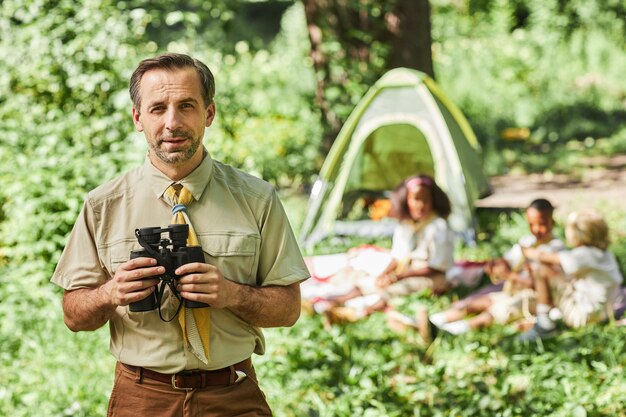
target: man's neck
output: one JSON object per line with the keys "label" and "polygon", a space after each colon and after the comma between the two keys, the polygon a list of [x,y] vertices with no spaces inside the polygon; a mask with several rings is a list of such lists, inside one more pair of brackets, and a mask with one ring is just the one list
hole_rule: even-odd
{"label": "man's neck", "polygon": [[203,161],[205,153],[203,148],[199,148],[197,152],[192,157],[192,158],[180,164],[169,164],[163,161],[151,152],[149,154],[149,158],[153,166],[164,174],[173,181],[179,181],[195,170]]}

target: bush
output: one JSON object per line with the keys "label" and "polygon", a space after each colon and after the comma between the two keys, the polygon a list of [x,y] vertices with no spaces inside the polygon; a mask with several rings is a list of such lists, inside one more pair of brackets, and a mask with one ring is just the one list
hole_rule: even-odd
{"label": "bush", "polygon": [[[179,12],[170,3],[137,1],[4,0],[0,14],[0,124],[3,135],[0,146],[0,299],[0,372],[7,382],[0,387],[0,416],[103,416],[112,382],[113,358],[107,354],[107,331],[73,334],[63,325],[59,290],[48,281],[87,191],[142,160],[145,147],[142,136],[133,132],[127,88],[128,77],[139,60],[167,49],[193,53],[214,68],[218,79],[218,118],[208,134],[207,145],[213,155],[283,186],[309,181],[319,163],[318,149],[321,130],[313,101],[314,77],[306,52],[308,47],[300,3],[289,10],[283,21],[283,34],[264,50],[242,41],[227,45],[229,37],[211,30],[231,24],[233,13],[228,2],[189,1]],[[564,333],[557,341],[525,348],[509,341],[510,328],[503,328],[456,339],[441,337],[431,349],[420,345],[414,334],[396,335],[389,332],[381,314],[355,325],[325,329],[318,317],[303,317],[295,328],[268,331],[268,354],[257,361],[262,384],[278,415],[342,416],[465,415],[577,415],[604,416],[624,414],[624,328],[602,326]],[[585,152],[617,153],[626,150],[626,131],[623,126],[624,47],[623,7],[619,2],[450,2],[434,0],[435,58],[440,84],[468,115],[488,153],[489,171],[500,172],[529,152],[501,143],[499,135],[503,127],[530,126],[532,145],[582,139]],[[465,257],[480,260],[498,253],[519,233],[524,218],[516,214],[492,218],[483,231],[483,244],[475,248],[460,248]],[[624,271],[626,264],[623,212],[606,209],[614,235],[612,247]],[[421,303],[433,311],[443,308],[453,299],[418,296],[397,307],[411,315]],[[335,241],[317,251],[332,252],[352,242]],[[514,153],[510,161],[499,156],[507,146]],[[289,213],[297,224],[302,215]],[[567,117],[576,109],[576,120]]]}
{"label": "bush", "polygon": [[217,130],[209,133],[211,137],[210,149],[214,150],[213,157],[242,168],[246,171],[279,185],[291,187],[310,182],[319,164],[318,153],[321,135],[318,112],[311,105],[314,98],[315,82],[312,68],[306,56],[308,46],[303,12],[299,3],[287,11],[283,19],[283,31],[272,43],[269,50],[251,51],[247,43],[240,42],[237,46],[238,55],[212,58],[218,79],[218,107]]}
{"label": "bush", "polygon": [[[134,133],[127,90],[130,73],[140,59],[156,53],[159,45],[143,35],[156,18],[143,9],[116,2],[91,2],[85,3],[40,1],[28,7],[21,0],[3,2],[0,26],[4,32],[13,34],[0,40],[0,88],[11,93],[0,99],[0,117],[5,138],[0,145],[0,158],[11,161],[0,166],[0,178],[7,186],[0,190],[0,245],[5,248],[0,255],[13,261],[41,258],[52,263],[56,260],[87,191],[143,159],[143,139]],[[218,81],[217,103],[219,120],[209,132],[208,147],[214,156],[281,186],[293,186],[310,179],[314,173],[320,132],[316,114],[308,104],[312,100],[313,76],[306,59],[306,42],[302,10],[295,8],[286,14],[283,35],[277,38],[271,50],[250,52],[242,42],[236,48],[236,56],[203,47],[190,51],[194,43],[193,31],[188,27],[177,44],[168,44],[173,49],[196,54],[214,68]],[[189,12],[183,16],[188,26],[199,27],[202,23]],[[164,18],[164,23],[179,24],[177,19]]]}
{"label": "bush", "polygon": [[[501,136],[503,129],[511,127],[530,128],[530,144],[550,144],[550,149],[542,148],[543,153],[573,139],[610,137],[624,127],[624,98],[626,94],[626,82],[620,71],[626,64],[625,46],[626,30],[623,19],[615,19],[626,14],[624,7],[613,1],[610,7],[601,6],[599,2],[573,1],[565,3],[551,0],[542,2],[461,2],[433,1],[433,28],[435,69],[440,85],[465,112],[487,154],[485,168],[488,174],[502,173],[524,160],[531,153],[516,151],[517,161],[502,160],[502,150],[511,146]],[[532,164],[535,171],[549,167],[554,158]]]}

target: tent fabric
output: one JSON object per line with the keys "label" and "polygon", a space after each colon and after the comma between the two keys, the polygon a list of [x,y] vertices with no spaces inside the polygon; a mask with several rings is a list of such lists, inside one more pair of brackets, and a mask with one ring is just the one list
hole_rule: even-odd
{"label": "tent fabric", "polygon": [[469,124],[458,108],[447,98],[432,79],[418,71],[399,67],[390,71],[374,84],[357,105],[339,133],[324,163],[310,196],[308,209],[300,235],[300,243],[307,247],[331,234],[387,235],[394,229],[391,219],[377,222],[347,218],[354,203],[361,197],[375,198],[383,196],[408,176],[423,173],[434,176],[437,182],[450,198],[453,210],[449,222],[452,229],[467,237],[473,236],[475,223],[473,202],[489,193],[489,185],[482,171],[479,145]]}

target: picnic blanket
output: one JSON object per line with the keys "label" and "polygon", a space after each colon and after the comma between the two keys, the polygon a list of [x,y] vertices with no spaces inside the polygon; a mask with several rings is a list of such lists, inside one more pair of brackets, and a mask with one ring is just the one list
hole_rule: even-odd
{"label": "picnic blanket", "polygon": [[[301,284],[302,298],[314,304],[332,297],[344,295],[354,288],[358,280],[359,286],[375,286],[375,281],[377,277],[384,273],[393,261],[390,250],[372,245],[362,245],[342,253],[306,257],[305,261],[311,275],[310,279]],[[462,285],[473,287],[479,283],[483,272],[483,263],[464,261],[458,261],[446,274],[447,280],[452,287]]]}
{"label": "picnic blanket", "polygon": [[619,292],[615,300],[612,305],[615,319],[619,319],[623,316],[626,311],[626,287],[621,287]]}
{"label": "picnic blanket", "polygon": [[[473,299],[482,295],[494,292],[502,291],[503,283],[493,284],[481,288],[473,292],[467,296],[455,302],[453,305],[458,308],[462,308],[468,304]],[[626,312],[626,287],[621,287],[616,298],[615,299],[612,304],[613,316],[617,320],[623,317]]]}

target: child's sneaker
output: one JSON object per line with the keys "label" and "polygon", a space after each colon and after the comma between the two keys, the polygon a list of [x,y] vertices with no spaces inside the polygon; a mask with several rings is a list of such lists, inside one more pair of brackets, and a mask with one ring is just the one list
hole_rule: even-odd
{"label": "child's sneaker", "polygon": [[466,333],[471,329],[467,320],[460,320],[452,322],[446,323],[441,326],[441,329],[446,332],[455,335],[460,335]]}
{"label": "child's sneaker", "polygon": [[549,312],[549,314],[548,315],[551,320],[555,322],[563,319],[563,315],[559,308],[555,307],[553,307]]}
{"label": "child's sneaker", "polygon": [[429,316],[429,318],[430,322],[439,328],[440,328],[445,324],[448,322],[446,318],[446,314],[445,310],[440,312],[434,313]]}
{"label": "child's sneaker", "polygon": [[334,307],[335,305],[329,301],[324,299],[319,299],[312,303],[312,309],[315,313],[320,314],[322,314]]}
{"label": "child's sneaker", "polygon": [[530,330],[526,332],[519,335],[517,340],[524,342],[529,342],[539,340],[547,340],[553,338],[558,335],[558,330],[554,327],[549,329],[541,326],[536,323]]}

